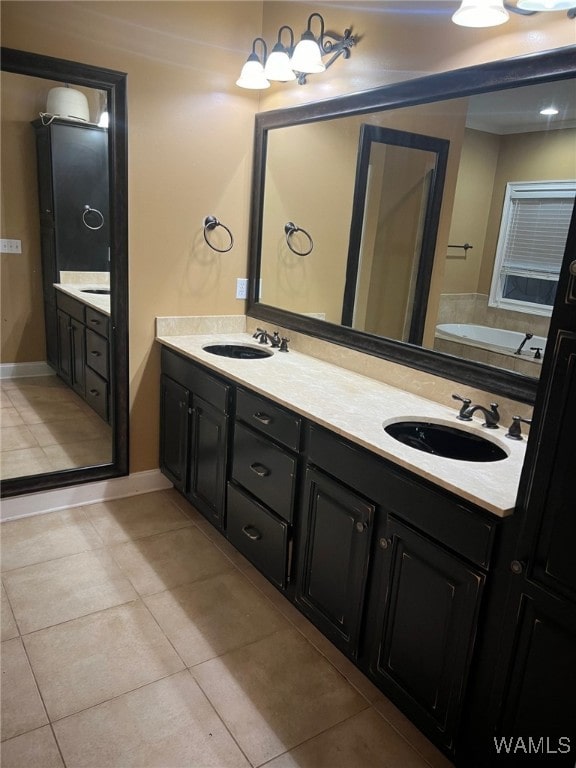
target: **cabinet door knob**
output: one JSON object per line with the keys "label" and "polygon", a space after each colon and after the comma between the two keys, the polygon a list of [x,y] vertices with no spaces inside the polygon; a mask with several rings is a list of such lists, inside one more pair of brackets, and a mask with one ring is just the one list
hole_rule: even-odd
{"label": "cabinet door knob", "polygon": [[362,533],[366,531],[367,527],[368,527],[366,523],[362,521],[357,521],[355,525],[355,528],[358,533]]}
{"label": "cabinet door knob", "polygon": [[573,260],[569,266],[569,269],[570,273],[572,276],[576,276],[576,259],[574,262]]}
{"label": "cabinet door knob", "polygon": [[255,541],[262,539],[262,534],[253,526],[249,525],[245,525],[242,529],[242,533],[247,536],[250,540]]}
{"label": "cabinet door knob", "polygon": [[513,560],[510,565],[510,570],[511,570],[513,574],[518,575],[522,574],[524,570],[524,565],[521,561],[517,560]]}
{"label": "cabinet door knob", "polygon": [[391,540],[384,537],[381,537],[378,542],[380,548],[384,550],[388,549],[388,548],[391,544]]}
{"label": "cabinet door knob", "polygon": [[250,465],[250,469],[257,475],[260,477],[265,477],[270,474],[270,470],[263,465],[258,463],[254,463]]}

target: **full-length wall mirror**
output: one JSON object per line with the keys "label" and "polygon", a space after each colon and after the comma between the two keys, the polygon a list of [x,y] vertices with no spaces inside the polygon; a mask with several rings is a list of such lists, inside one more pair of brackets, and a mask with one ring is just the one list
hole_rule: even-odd
{"label": "full-length wall mirror", "polygon": [[[259,114],[256,118],[249,315],[477,387],[527,402],[533,402],[545,348],[548,324],[576,191],[576,60],[574,46],[553,51],[440,74],[321,102]],[[366,136],[383,136],[427,136],[433,150],[407,150],[382,143],[367,155]],[[292,249],[283,229],[288,221],[299,227],[300,246]],[[371,290],[377,298],[369,324],[362,320],[367,301],[357,299]],[[437,200],[430,182],[440,165],[446,175]],[[314,246],[308,255],[300,255],[308,242]]]}
{"label": "full-length wall mirror", "polygon": [[118,476],[128,473],[128,398],[127,173],[126,76],[118,72],[16,50],[1,49],[3,205],[2,210],[2,237],[21,241],[21,253],[2,253],[3,334],[1,359],[3,411],[1,468],[2,496],[11,496]]}

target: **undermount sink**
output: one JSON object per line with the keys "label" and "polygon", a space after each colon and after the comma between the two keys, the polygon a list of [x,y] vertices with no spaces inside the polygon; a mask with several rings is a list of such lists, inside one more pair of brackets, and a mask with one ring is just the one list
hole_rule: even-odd
{"label": "undermount sink", "polygon": [[503,449],[493,442],[471,432],[463,430],[453,426],[424,421],[411,420],[395,422],[383,425],[385,432],[400,442],[415,449],[445,458],[464,461],[487,462],[499,461],[505,459],[508,455]]}
{"label": "undermount sink", "polygon": [[203,347],[204,351],[221,356],[238,359],[259,359],[271,357],[273,353],[268,350],[263,348],[245,344],[211,344]]}
{"label": "undermount sink", "polygon": [[110,289],[108,288],[83,288],[85,289],[80,289],[80,292],[92,294],[98,294],[109,295],[110,293]]}

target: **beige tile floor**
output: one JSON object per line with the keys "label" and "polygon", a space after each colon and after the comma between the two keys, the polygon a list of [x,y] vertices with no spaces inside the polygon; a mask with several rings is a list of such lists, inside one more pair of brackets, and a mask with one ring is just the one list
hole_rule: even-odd
{"label": "beige tile floor", "polygon": [[111,428],[86,403],[83,399],[56,376],[2,379],[0,393],[0,433],[0,479],[12,478],[110,462],[112,449]]}
{"label": "beige tile floor", "polygon": [[2,560],[2,696],[2,768],[245,768],[265,765],[271,768],[442,768],[451,765],[377,689],[241,556],[176,492],[169,490],[6,522],[0,528]]}

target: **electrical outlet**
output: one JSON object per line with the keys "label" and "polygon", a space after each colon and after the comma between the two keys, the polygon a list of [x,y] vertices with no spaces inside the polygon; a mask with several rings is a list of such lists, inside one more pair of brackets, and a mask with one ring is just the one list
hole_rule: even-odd
{"label": "electrical outlet", "polygon": [[22,253],[21,240],[15,239],[0,239],[0,253]]}
{"label": "electrical outlet", "polygon": [[237,278],[236,293],[236,299],[247,299],[248,291],[248,278]]}

